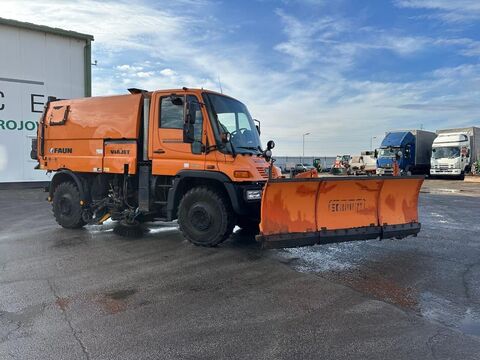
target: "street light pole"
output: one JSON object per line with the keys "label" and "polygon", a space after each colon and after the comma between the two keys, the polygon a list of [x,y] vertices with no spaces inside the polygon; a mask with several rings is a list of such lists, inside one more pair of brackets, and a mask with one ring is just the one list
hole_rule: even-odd
{"label": "street light pole", "polygon": [[303,136],[303,146],[302,159],[302,163],[303,165],[305,154],[305,136],[310,135],[310,133],[308,132],[306,133],[304,133]]}
{"label": "street light pole", "polygon": [[370,140],[371,140],[370,143],[370,150],[373,150],[373,139],[377,139],[377,137],[376,136],[372,136]]}

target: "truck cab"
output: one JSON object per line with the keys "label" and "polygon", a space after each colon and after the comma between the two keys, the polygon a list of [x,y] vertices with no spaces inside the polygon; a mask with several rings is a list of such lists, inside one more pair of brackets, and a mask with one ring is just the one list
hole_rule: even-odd
{"label": "truck cab", "polygon": [[407,131],[403,132],[392,132],[388,133],[382,142],[380,148],[378,149],[376,174],[381,175],[393,175],[393,162],[396,160],[401,171],[410,171],[414,164],[415,154],[416,149],[415,146],[415,137],[411,132]]}
{"label": "truck cab", "polygon": [[437,135],[433,132],[422,130],[399,130],[401,131],[387,132],[377,153],[377,168],[376,173],[379,175],[393,175],[394,160],[396,161],[402,175],[413,175],[411,174],[425,175],[429,174],[430,168],[430,161],[432,150],[432,144]]}
{"label": "truck cab", "polygon": [[465,133],[445,133],[439,135],[434,141],[432,147],[431,167],[430,174],[433,176],[461,176],[471,171],[471,150],[469,136]]}

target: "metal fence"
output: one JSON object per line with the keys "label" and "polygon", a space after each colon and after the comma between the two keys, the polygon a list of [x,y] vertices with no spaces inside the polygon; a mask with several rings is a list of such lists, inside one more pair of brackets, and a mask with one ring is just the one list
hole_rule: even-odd
{"label": "metal fence", "polygon": [[303,157],[299,156],[298,157],[292,156],[274,156],[275,160],[276,160],[275,165],[278,166],[283,170],[285,170],[287,164],[296,164],[300,163],[313,165],[314,159],[319,159],[321,164],[322,168],[331,168],[335,160],[335,157],[317,156],[307,156]]}

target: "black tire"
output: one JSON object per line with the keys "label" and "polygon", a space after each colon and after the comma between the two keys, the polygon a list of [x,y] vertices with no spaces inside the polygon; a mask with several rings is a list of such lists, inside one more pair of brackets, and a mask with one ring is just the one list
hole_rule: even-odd
{"label": "black tire", "polygon": [[86,224],[82,218],[82,207],[80,204],[80,194],[76,185],[72,182],[62,182],[55,188],[52,205],[55,219],[58,224],[65,228],[73,229],[82,227]]}
{"label": "black tire", "polygon": [[178,217],[179,228],[187,240],[196,245],[210,247],[216,246],[225,240],[231,235],[234,225],[234,215],[229,202],[223,195],[210,188],[201,186],[191,189],[185,194],[179,204]]}
{"label": "black tire", "polygon": [[259,221],[245,217],[239,217],[237,221],[237,225],[243,230],[247,233],[255,235],[259,233]]}

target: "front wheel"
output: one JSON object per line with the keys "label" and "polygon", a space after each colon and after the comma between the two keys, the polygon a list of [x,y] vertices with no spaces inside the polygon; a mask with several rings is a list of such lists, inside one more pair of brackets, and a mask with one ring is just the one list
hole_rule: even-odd
{"label": "front wheel", "polygon": [[82,217],[82,207],[80,204],[80,194],[76,185],[72,182],[61,182],[55,189],[53,197],[53,210],[54,216],[58,224],[65,228],[71,228],[69,229],[80,228],[86,224]]}
{"label": "front wheel", "polygon": [[195,245],[211,247],[218,245],[229,237],[233,230],[234,224],[234,215],[228,200],[221,194],[207,187],[197,187],[188,191],[183,197],[179,205],[178,216],[179,227],[185,238]]}

